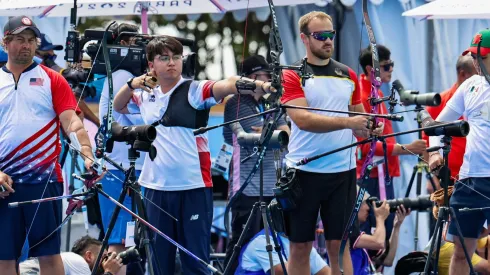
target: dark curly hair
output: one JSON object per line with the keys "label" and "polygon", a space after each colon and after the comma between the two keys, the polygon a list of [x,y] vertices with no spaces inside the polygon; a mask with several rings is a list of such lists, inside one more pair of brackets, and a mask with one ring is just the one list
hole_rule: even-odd
{"label": "dark curly hair", "polygon": [[101,242],[87,235],[85,236],[84,236],[75,242],[71,250],[71,252],[75,253],[79,255],[83,255],[89,248],[89,247],[93,245],[96,246],[101,246],[102,244]]}

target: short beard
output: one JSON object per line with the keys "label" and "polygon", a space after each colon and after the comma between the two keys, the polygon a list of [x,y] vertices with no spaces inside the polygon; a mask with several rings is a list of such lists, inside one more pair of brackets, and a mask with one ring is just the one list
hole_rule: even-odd
{"label": "short beard", "polygon": [[312,54],[317,58],[324,60],[331,58],[333,51],[333,46],[331,52],[326,52],[322,49],[318,50],[315,49],[311,49]]}
{"label": "short beard", "polygon": [[29,56],[31,57],[19,57],[13,58],[13,63],[16,64],[20,65],[24,65],[32,63],[33,59],[34,56]]}

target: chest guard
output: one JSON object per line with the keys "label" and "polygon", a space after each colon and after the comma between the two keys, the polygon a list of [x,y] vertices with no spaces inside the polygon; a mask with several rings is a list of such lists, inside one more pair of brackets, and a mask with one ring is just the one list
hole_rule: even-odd
{"label": "chest guard", "polygon": [[170,97],[167,109],[162,118],[159,122],[164,126],[169,127],[183,127],[193,129],[197,129],[201,127],[206,127],[208,123],[210,109],[199,110],[194,108],[189,102],[188,95],[190,86],[193,80],[189,80],[184,82],[176,88]]}

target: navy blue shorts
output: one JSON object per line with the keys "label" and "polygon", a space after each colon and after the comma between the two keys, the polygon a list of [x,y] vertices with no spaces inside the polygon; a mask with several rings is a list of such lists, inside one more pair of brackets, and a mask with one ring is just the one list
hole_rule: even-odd
{"label": "navy blue shorts", "polygon": [[[110,170],[111,173],[107,173],[105,177],[101,181],[103,191],[113,198],[118,200],[124,183],[119,180],[124,181],[125,176],[123,172],[118,170]],[[132,216],[127,212],[121,209],[108,242],[109,245],[120,244],[124,244],[126,235],[127,222],[132,221]],[[98,196],[104,231],[107,232],[112,215],[116,207],[116,205],[108,199],[99,194]],[[130,209],[131,209],[132,200],[130,196],[126,195],[123,205]],[[136,178],[138,178],[140,174],[141,170],[136,170]]]}
{"label": "navy blue shorts", "polygon": [[[201,188],[182,191],[161,191],[145,188],[145,196],[164,210],[168,212],[176,218],[178,222],[172,219],[152,204],[145,200],[145,205],[149,222],[169,237],[178,243],[198,257],[208,263],[210,262],[210,248],[211,228],[213,213],[213,205],[212,188]],[[174,274],[176,251],[176,247],[161,236],[153,234],[153,240],[155,252],[152,256],[156,275],[161,275]],[[211,273],[203,264],[181,251],[179,252],[183,270],[183,274],[196,275],[204,274],[208,275]],[[158,265],[160,268],[160,273],[156,270]]]}
{"label": "navy blue shorts", "polygon": [[[28,232],[28,243],[32,246],[38,243],[46,237],[61,224],[62,216],[62,201],[60,200],[26,205],[15,208],[8,208],[8,203],[14,202],[18,202],[50,197],[61,196],[63,192],[63,185],[60,183],[51,183],[47,185],[44,196],[42,196],[46,184],[13,184],[15,192],[10,194],[6,199],[0,200],[0,223],[2,226],[2,233],[3,237],[0,247],[0,260],[18,260]],[[59,254],[61,242],[60,235],[60,229],[43,242],[29,250],[29,254],[22,256],[34,257],[54,255]]]}
{"label": "navy blue shorts", "polygon": [[[468,178],[461,181],[465,184],[463,184],[457,181],[454,187],[454,191],[450,199],[450,206],[453,207],[461,229],[463,237],[468,238],[478,238],[482,230],[482,228],[486,220],[490,220],[490,209],[478,211],[459,212],[459,209],[467,207],[468,208],[479,208],[490,207],[490,201],[483,196],[490,197],[490,178]],[[450,222],[449,230],[449,234],[457,236],[457,230],[455,222]]]}

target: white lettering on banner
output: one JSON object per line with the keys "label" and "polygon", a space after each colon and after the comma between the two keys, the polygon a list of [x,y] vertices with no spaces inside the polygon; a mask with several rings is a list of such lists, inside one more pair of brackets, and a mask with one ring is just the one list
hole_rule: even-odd
{"label": "white lettering on banner", "polygon": [[[166,2],[170,2],[171,3],[167,3],[169,5],[167,6],[174,7],[172,6],[179,7],[179,3],[182,5],[192,6],[192,0],[186,0],[182,1],[176,0],[172,0],[174,1],[157,1],[156,3],[156,7],[166,7]],[[154,3],[150,2],[150,5]]]}
{"label": "white lettering on banner", "polygon": [[[93,9],[97,9],[97,6],[100,5],[100,8],[108,9],[113,8],[113,7],[122,9],[126,8],[126,2],[121,2],[117,3],[117,7],[113,5],[115,4],[106,2],[107,3],[93,3],[87,4],[87,8],[93,10]],[[84,8],[84,4],[83,3],[81,4],[77,4],[77,8],[80,9]],[[60,6],[64,5],[62,4],[58,5]]]}
{"label": "white lettering on banner", "polygon": [[112,8],[113,5],[110,3],[103,3],[102,5],[101,3],[101,8],[106,8],[107,7]]}
{"label": "white lettering on banner", "polygon": [[[116,4],[108,2],[104,2],[102,3],[91,3],[87,4],[81,3],[82,4],[77,4],[77,8],[80,9],[96,10],[97,9],[123,9],[127,8],[128,2],[120,2]],[[184,6],[191,7],[192,5],[192,0],[174,0],[168,1],[161,1],[149,2],[150,6],[159,7],[180,7]],[[27,9],[40,9],[44,7],[30,7]],[[239,2],[244,0],[227,0],[232,1]],[[64,6],[61,4],[57,6]]]}

